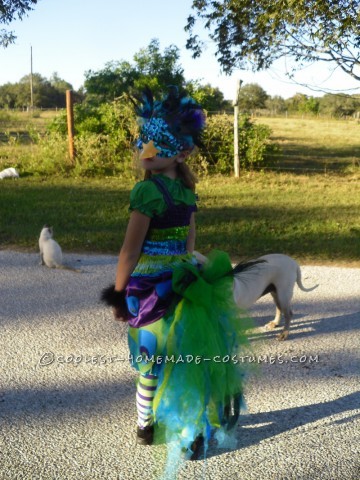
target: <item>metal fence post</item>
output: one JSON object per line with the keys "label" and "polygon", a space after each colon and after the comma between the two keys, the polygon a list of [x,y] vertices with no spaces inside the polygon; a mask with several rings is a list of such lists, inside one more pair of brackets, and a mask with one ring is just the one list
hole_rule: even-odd
{"label": "metal fence post", "polygon": [[239,110],[238,106],[239,92],[241,87],[242,81],[243,80],[238,80],[237,85],[236,95],[235,99],[233,103],[234,109],[234,175],[235,177],[239,177],[240,169],[239,152],[238,131],[238,120]]}
{"label": "metal fence post", "polygon": [[73,102],[73,91],[71,90],[66,90],[66,96],[67,118],[68,131],[69,145],[69,155],[72,162],[74,161],[76,152],[75,153],[74,142],[74,125]]}

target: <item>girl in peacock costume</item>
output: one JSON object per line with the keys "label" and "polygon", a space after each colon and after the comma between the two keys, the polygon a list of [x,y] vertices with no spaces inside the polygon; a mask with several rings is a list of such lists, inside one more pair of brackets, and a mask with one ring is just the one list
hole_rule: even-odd
{"label": "girl in peacock costume", "polygon": [[231,263],[227,253],[213,251],[201,266],[194,255],[196,198],[195,192],[195,178],[184,161],[194,148],[201,145],[201,137],[205,124],[205,113],[194,100],[178,92],[177,88],[170,88],[167,98],[155,102],[149,89],[133,100],[137,114],[141,120],[140,138],[138,144],[142,165],[145,170],[145,180],[136,184],[130,195],[130,218],[123,245],[120,253],[115,284],[103,291],[102,299],[113,307],[115,318],[129,322],[128,340],[133,367],[139,371],[136,399],[138,416],[137,443],[151,444],[165,434],[165,441],[177,451],[182,450],[188,458],[195,459],[206,449],[208,441],[215,430],[229,429],[236,421],[241,402],[244,380],[244,365],[236,355],[248,345],[244,332],[247,326],[233,300]]}

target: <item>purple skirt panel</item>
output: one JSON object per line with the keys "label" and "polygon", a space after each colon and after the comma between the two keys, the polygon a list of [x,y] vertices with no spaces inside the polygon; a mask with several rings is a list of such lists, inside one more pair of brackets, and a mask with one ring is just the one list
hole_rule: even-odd
{"label": "purple skirt panel", "polygon": [[129,326],[137,328],[151,323],[163,317],[175,298],[175,295],[172,290],[172,271],[168,271],[155,276],[151,276],[131,277],[126,289],[127,292],[126,299],[129,312]]}

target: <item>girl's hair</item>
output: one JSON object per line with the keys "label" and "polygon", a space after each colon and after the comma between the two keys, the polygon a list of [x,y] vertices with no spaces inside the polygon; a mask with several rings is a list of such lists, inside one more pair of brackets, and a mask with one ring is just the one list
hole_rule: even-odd
{"label": "girl's hair", "polygon": [[[198,180],[196,176],[191,170],[189,166],[184,162],[180,163],[178,163],[176,169],[178,178],[180,178],[185,186],[193,191],[195,191],[196,184]],[[144,180],[150,179],[152,175],[151,171],[147,170],[145,173]]]}

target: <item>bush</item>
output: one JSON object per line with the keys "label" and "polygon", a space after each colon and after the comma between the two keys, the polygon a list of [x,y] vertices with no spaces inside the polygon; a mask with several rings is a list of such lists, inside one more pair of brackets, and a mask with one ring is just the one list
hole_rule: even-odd
{"label": "bush", "polygon": [[28,145],[24,145],[20,138],[11,136],[8,142],[1,147],[0,164],[0,170],[9,167],[16,167],[20,173],[20,176],[33,175],[56,175],[60,174],[65,175],[69,173],[72,168],[67,152],[68,146],[67,140],[58,134],[46,135],[44,136],[34,131],[31,134],[32,144]]}
{"label": "bush", "polygon": [[[133,110],[127,99],[121,98],[109,104],[108,103],[98,106],[76,105],[74,111],[76,157],[73,172],[76,175],[92,176],[105,174],[110,175],[115,174],[134,175],[134,142],[138,136],[138,127]],[[234,145],[233,116],[223,114],[209,116],[204,134],[204,148],[195,155],[190,157],[189,164],[199,174],[215,173],[228,174],[233,171]],[[240,168],[245,169],[269,165],[269,154],[276,150],[269,140],[271,131],[268,126],[252,123],[248,116],[239,116],[239,148]],[[50,135],[62,135],[64,139],[67,134],[66,112],[56,118],[49,127]]]}
{"label": "bush", "polygon": [[[192,162],[192,166],[196,168],[200,171],[204,170],[204,163],[208,166],[207,170],[211,173],[218,173],[227,174],[233,171],[234,157],[234,131],[233,116],[225,115],[214,115],[207,118],[207,126],[204,133],[204,147]],[[260,124],[253,124],[247,115],[243,115],[239,117],[239,160],[241,169],[249,169],[260,166],[267,166],[271,161],[270,154],[274,154],[277,150],[276,146],[270,143],[271,130],[268,126]]]}
{"label": "bush", "polygon": [[[109,104],[103,104],[99,106],[81,105],[75,105],[74,110],[75,140],[75,147],[76,155],[73,172],[75,175],[94,176],[98,174],[104,174],[111,175],[119,173],[133,175],[133,145],[138,133],[138,129],[132,108],[123,97]],[[61,134],[64,138],[67,134],[67,128],[66,111],[55,119],[49,127],[50,134]]]}

